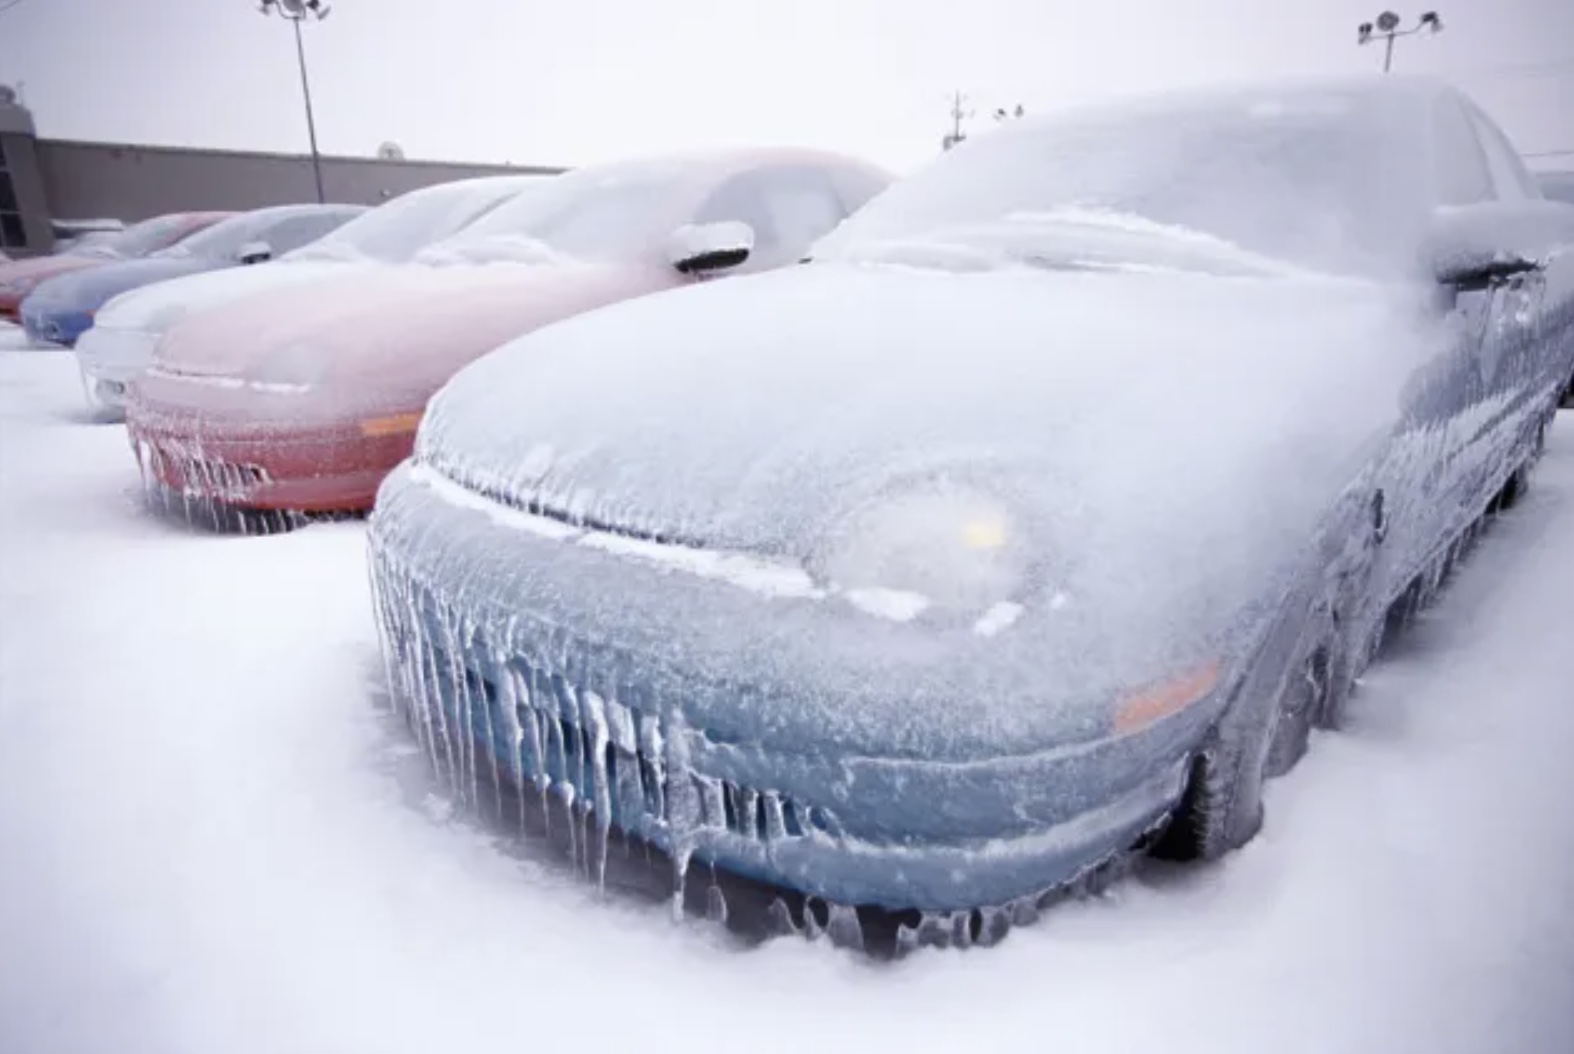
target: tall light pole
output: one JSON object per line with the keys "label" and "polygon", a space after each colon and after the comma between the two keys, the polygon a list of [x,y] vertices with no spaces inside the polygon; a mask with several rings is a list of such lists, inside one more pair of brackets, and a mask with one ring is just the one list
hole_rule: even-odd
{"label": "tall light pole", "polygon": [[301,23],[310,17],[320,21],[330,13],[330,7],[321,0],[260,0],[259,12],[265,15],[276,13],[292,23],[294,33],[310,143],[311,156],[317,199],[320,204],[325,201],[320,158],[317,141],[311,95],[301,30]]}
{"label": "tall light pole", "polygon": [[1383,69],[1384,74],[1390,73],[1395,40],[1400,37],[1412,35],[1425,31],[1435,34],[1444,28],[1437,11],[1429,11],[1423,14],[1415,26],[1405,30],[1399,29],[1400,16],[1386,9],[1377,18],[1375,24],[1370,22],[1362,23],[1358,26],[1358,44],[1363,46],[1379,39],[1385,40],[1385,51]]}

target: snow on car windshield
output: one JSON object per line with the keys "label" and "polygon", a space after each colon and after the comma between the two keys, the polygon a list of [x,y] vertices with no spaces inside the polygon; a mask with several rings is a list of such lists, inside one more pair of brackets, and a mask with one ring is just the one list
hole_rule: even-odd
{"label": "snow on car windshield", "polygon": [[1322,270],[1361,274],[1392,269],[1408,249],[1424,199],[1413,165],[1420,155],[1402,95],[1394,98],[1357,91],[1326,90],[1153,102],[1026,120],[971,140],[878,197],[815,248],[816,258],[862,256],[883,244],[975,242],[981,229],[1073,213],[1081,225],[1102,214],[1131,234],[1158,239],[1167,227],[1205,234],[1254,254]]}
{"label": "snow on car windshield", "polygon": [[281,257],[290,260],[371,259],[389,263],[406,262],[427,245],[450,236],[531,188],[531,183],[548,181],[546,176],[526,180],[502,179],[429,187],[407,193],[355,219],[326,236]]}
{"label": "snow on car windshield", "polygon": [[[557,177],[539,192],[501,206],[447,241],[434,245],[417,256],[418,262],[451,262],[454,257],[488,260],[510,255],[496,250],[500,246],[516,246],[522,259],[532,262],[568,257],[591,261],[621,261],[636,258],[652,250],[658,239],[678,225],[682,190],[693,183],[694,168],[691,164],[642,162],[580,170]],[[526,252],[532,242],[540,248]]]}
{"label": "snow on car windshield", "polygon": [[278,220],[278,214],[270,212],[248,213],[221,221],[169,247],[151,255],[166,258],[228,259],[250,241],[256,240],[267,227]]}

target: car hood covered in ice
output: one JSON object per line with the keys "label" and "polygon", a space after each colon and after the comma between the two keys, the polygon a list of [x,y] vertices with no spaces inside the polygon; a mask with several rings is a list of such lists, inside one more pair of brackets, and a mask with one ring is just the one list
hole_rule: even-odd
{"label": "car hood covered in ice", "polygon": [[431,394],[461,366],[514,337],[555,320],[612,301],[659,289],[677,279],[676,273],[655,268],[503,264],[447,267],[401,266],[278,290],[195,315],[166,332],[143,388],[154,400],[207,407],[216,414],[254,415],[258,409],[249,393],[278,397],[263,415],[270,423],[317,422],[378,408],[421,409]]}
{"label": "car hood covered in ice", "polygon": [[247,297],[287,287],[346,277],[364,270],[385,266],[371,261],[275,261],[265,264],[194,274],[125,293],[108,302],[96,317],[96,326],[157,333],[167,329],[188,315]]}
{"label": "car hood covered in ice", "polygon": [[1151,612],[1232,612],[1304,546],[1317,519],[1395,420],[1399,391],[1428,334],[1407,298],[1366,283],[1319,277],[1224,277],[1179,271],[1081,272],[1012,267],[962,274],[895,266],[817,263],[613,307],[520,340],[466,368],[433,399],[417,440],[416,460],[471,489],[527,509],[676,544],[812,563],[863,510],[925,494],[942,478],[1004,509],[1055,593],[1100,597],[1101,610],[1135,627]]}

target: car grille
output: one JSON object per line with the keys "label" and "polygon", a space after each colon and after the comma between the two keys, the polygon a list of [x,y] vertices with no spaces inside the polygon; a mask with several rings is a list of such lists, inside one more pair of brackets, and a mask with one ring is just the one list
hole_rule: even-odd
{"label": "car grille", "polygon": [[589,689],[597,659],[574,647],[575,658],[556,663],[510,654],[492,642],[490,634],[410,579],[391,574],[383,558],[372,556],[378,613],[393,691],[432,764],[461,795],[475,794],[480,781],[474,751],[479,744],[512,782],[586,811],[623,831],[671,851],[727,845],[744,858],[760,855],[776,842],[839,832],[835,816],[819,806],[807,806],[778,791],[745,786],[699,772],[689,764],[689,745],[696,736],[677,709],[632,686],[616,693]]}
{"label": "car grille", "polygon": [[270,474],[259,465],[225,461],[208,456],[199,448],[166,441],[152,442],[139,440],[135,442],[137,456],[146,477],[157,480],[185,494],[223,500],[242,497],[257,486],[271,482]]}

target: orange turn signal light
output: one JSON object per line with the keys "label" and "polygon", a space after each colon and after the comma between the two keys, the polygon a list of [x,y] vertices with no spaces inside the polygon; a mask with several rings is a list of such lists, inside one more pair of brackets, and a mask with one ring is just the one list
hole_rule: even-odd
{"label": "orange turn signal light", "polygon": [[1205,698],[1218,686],[1223,670],[1222,663],[1215,659],[1181,676],[1159,683],[1120,701],[1114,714],[1114,729],[1117,734],[1130,734],[1146,728],[1164,717],[1177,712]]}
{"label": "orange turn signal light", "polygon": [[390,436],[414,432],[417,430],[423,415],[421,411],[416,411],[365,420],[359,423],[359,429],[362,435],[371,438]]}

